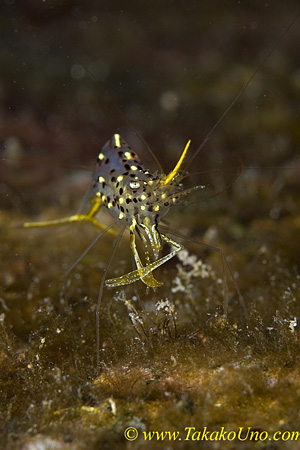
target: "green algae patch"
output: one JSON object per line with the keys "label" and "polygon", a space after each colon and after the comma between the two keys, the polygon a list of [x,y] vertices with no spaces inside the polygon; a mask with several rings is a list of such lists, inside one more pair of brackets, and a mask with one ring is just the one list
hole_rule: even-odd
{"label": "green algae patch", "polygon": [[[130,448],[153,448],[153,443],[146,440],[144,433],[151,431],[181,432],[182,440],[175,443],[178,448],[193,448],[192,434],[206,427],[211,432],[223,429],[238,432],[240,428],[267,431],[271,435],[277,431],[296,431],[298,426],[299,368],[298,296],[300,280],[288,258],[270,258],[267,248],[255,257],[260,276],[253,277],[247,266],[252,259],[252,245],[243,257],[249,263],[242,266],[239,254],[230,262],[233,266],[240,260],[238,281],[249,282],[245,297],[248,314],[247,321],[235,295],[231,288],[228,317],[223,316],[220,286],[209,262],[205,268],[210,277],[198,280],[204,269],[198,258],[189,259],[189,265],[185,264],[188,254],[159,275],[171,277],[159,291],[147,293],[140,285],[137,292],[130,288],[119,290],[106,289],[101,314],[101,337],[100,368],[96,368],[95,317],[95,301],[100,278],[99,255],[91,256],[88,267],[83,261],[72,276],[63,279],[61,267],[76,235],[76,230],[46,240],[35,231],[29,240],[24,240],[24,231],[16,234],[13,227],[2,228],[5,238],[7,255],[11,254],[9,243],[21,253],[5,261],[6,272],[2,269],[1,360],[1,398],[2,432],[11,448],[25,448],[30,445],[58,448],[101,448],[107,445],[126,447],[125,430],[131,426],[140,432],[137,440],[130,443]],[[52,263],[45,242],[56,248],[60,263]],[[108,257],[111,248],[102,246],[101,257]],[[183,292],[177,287],[185,284],[190,287]],[[32,277],[38,266],[39,276]],[[235,249],[231,246],[231,255],[235,256]],[[272,282],[264,283],[267,275]],[[187,441],[187,429],[192,430]],[[32,280],[28,288],[27,279]]]}

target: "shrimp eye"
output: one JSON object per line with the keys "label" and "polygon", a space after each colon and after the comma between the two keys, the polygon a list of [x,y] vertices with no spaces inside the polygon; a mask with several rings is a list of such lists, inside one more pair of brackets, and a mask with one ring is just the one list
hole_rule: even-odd
{"label": "shrimp eye", "polygon": [[129,184],[132,189],[138,189],[140,187],[140,183],[137,181],[131,181]]}

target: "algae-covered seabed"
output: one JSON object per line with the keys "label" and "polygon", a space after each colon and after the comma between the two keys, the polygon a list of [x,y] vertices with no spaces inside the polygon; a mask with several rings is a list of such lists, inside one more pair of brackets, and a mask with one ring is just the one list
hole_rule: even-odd
{"label": "algae-covered seabed", "polygon": [[[169,227],[224,250],[242,294],[250,317],[246,318],[229,273],[228,316],[223,316],[222,273],[219,253],[204,249],[185,239],[182,244],[190,251],[154,272],[165,285],[153,292],[140,283],[124,288],[105,290],[101,312],[101,336],[100,369],[96,369],[95,308],[101,278],[115,239],[105,235],[68,275],[66,271],[98,234],[87,226],[69,226],[64,228],[22,229],[22,223],[33,220],[48,220],[75,213],[92,174],[80,167],[91,167],[100,148],[113,133],[120,132],[152,170],[154,165],[144,146],[124,119],[130,120],[155,152],[166,171],[171,170],[188,138],[192,139],[191,154],[297,13],[297,2],[244,2],[148,2],[125,5],[120,2],[27,1],[23,3],[5,1],[0,14],[1,42],[1,150],[6,159],[1,160],[1,280],[0,293],[1,367],[0,374],[1,448],[18,449],[182,448],[299,448],[299,441],[270,440],[274,432],[299,431],[300,395],[298,317],[300,313],[299,214],[299,98],[300,82],[299,59],[299,21],[290,31],[206,144],[189,170],[203,173],[187,179],[185,185],[204,184],[208,186],[190,198],[190,206],[172,209],[167,217]],[[241,426],[258,432],[265,441],[192,441],[192,432],[187,438],[186,426],[199,431],[239,431]],[[128,236],[124,236],[111,269],[111,277],[132,270]],[[178,440],[145,441],[144,431],[180,431]],[[137,428],[139,437],[129,443],[123,434],[127,427]],[[243,161],[244,171],[234,183]],[[224,193],[212,195],[228,186]]]}

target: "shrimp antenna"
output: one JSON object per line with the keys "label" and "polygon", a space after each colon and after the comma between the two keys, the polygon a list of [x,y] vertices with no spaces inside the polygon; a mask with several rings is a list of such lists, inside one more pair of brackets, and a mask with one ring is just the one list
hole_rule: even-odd
{"label": "shrimp antenna", "polygon": [[65,275],[68,275],[75,267],[81,260],[90,250],[94,245],[100,238],[103,235],[111,229],[116,223],[116,221],[110,225],[108,226],[98,234],[98,235],[84,251],[70,267],[66,270]]}
{"label": "shrimp antenna", "polygon": [[112,252],[110,256],[110,258],[106,266],[102,277],[100,286],[99,291],[96,312],[96,345],[97,369],[101,368],[100,367],[100,321],[99,323],[100,317],[100,310],[103,292],[105,280],[106,280],[106,276],[109,270],[123,235],[126,227],[126,225],[125,225],[120,232],[114,244]]}
{"label": "shrimp antenna", "polygon": [[275,43],[273,46],[267,53],[260,64],[247,81],[242,87],[238,93],[225,110],[215,124],[206,135],[202,142],[196,151],[188,162],[185,168],[186,169],[189,167],[206,144],[212,134],[219,125],[223,120],[227,114],[236,103],[241,96],[255,77],[261,70],[264,66],[266,62],[279,46],[282,42],[288,33],[300,16],[300,11],[281,35],[279,39]]}
{"label": "shrimp antenna", "polygon": [[159,226],[163,231],[182,239],[184,239],[190,242],[209,250],[215,251],[219,254],[221,258],[223,277],[224,283],[223,287],[224,307],[224,312],[227,317],[228,305],[228,289],[226,271],[226,267],[228,271],[236,292],[246,320],[248,323],[249,316],[244,299],[237,282],[235,278],[230,265],[226,258],[226,256],[221,248],[202,242],[187,235],[177,230],[171,228],[164,225]]}

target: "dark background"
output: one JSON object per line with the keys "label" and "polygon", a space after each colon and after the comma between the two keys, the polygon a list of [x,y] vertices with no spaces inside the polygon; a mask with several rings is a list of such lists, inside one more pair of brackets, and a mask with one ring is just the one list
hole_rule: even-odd
{"label": "dark background", "polygon": [[[186,141],[191,137],[194,151],[241,88],[247,81],[296,15],[297,2],[289,2],[288,6],[282,2],[193,2],[137,2],[126,4],[115,2],[30,1],[23,2],[5,1],[2,6],[1,20],[1,136],[3,140],[9,134],[17,136],[26,152],[57,160],[62,158],[72,164],[93,161],[98,150],[114,132],[120,131],[139,153],[143,152],[149,158],[141,142],[136,138],[120,112],[132,123],[161,160],[166,171],[174,163]],[[293,155],[296,137],[294,128],[299,112],[295,98],[295,90],[299,89],[298,71],[299,57],[296,25],[268,60],[230,113],[212,136],[206,150],[195,163],[200,169],[209,152],[216,152],[226,165],[227,152],[237,151],[247,166],[248,162],[265,165],[281,164]],[[176,107],[164,107],[163,102],[170,91],[177,99]],[[269,142],[272,137],[272,149]]]}

